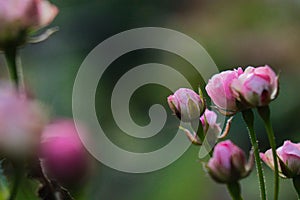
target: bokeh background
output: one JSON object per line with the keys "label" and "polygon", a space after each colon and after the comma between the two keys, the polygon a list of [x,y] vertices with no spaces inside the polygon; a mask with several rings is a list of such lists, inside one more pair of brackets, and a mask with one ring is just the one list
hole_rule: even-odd
{"label": "bokeh background", "polygon": [[[66,0],[62,1],[51,0],[61,11],[51,26],[60,26],[60,31],[45,42],[22,49],[21,54],[26,81],[37,97],[49,106],[53,116],[72,116],[72,89],[77,71],[87,54],[101,42],[110,36],[129,29],[148,26],[163,27],[176,30],[188,35],[203,45],[221,70],[230,69],[241,66],[270,64],[280,76],[280,95],[271,105],[273,122],[278,147],[287,139],[300,143],[299,119],[300,115],[299,87],[300,83],[300,0],[254,0],[250,1],[192,0],[155,0],[149,1],[127,0]],[[192,146],[181,158],[166,168],[151,173],[141,174],[129,174],[114,170],[95,161],[91,176],[83,183],[71,191],[77,199],[146,200],[159,200],[230,199],[225,186],[215,183],[205,173],[202,165],[197,156],[199,148]],[[132,151],[143,152],[160,148],[174,137],[179,123],[168,108],[165,98],[172,92],[162,86],[154,85],[146,85],[138,89],[131,98],[130,111],[135,122],[140,125],[149,124],[148,108],[156,102],[164,105],[168,113],[168,119],[166,125],[157,136],[146,140],[141,140],[130,137],[117,127],[113,119],[110,108],[110,97],[115,84],[122,75],[135,66],[150,62],[157,62],[171,66],[186,76],[196,90],[199,84],[204,87],[201,77],[188,62],[177,56],[163,51],[147,49],[131,52],[121,57],[110,66],[99,83],[96,98],[96,106],[99,122],[111,140],[121,147]],[[235,118],[228,137],[247,152],[251,149],[246,129],[239,113]],[[247,199],[259,199],[259,194],[255,169],[250,177],[241,181],[243,196]],[[255,123],[261,152],[269,148],[267,137],[260,119],[256,117]],[[297,199],[290,180],[281,179],[280,199]],[[271,199],[273,191],[273,176],[271,170],[264,165],[269,199]],[[6,71],[1,68],[1,78],[7,78]],[[28,185],[21,190],[28,190]],[[5,65],[2,58],[0,64]]]}

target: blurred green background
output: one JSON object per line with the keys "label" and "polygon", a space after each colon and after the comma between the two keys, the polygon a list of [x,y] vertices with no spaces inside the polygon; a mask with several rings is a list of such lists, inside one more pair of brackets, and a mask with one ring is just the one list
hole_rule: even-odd
{"label": "blurred green background", "polygon": [[[72,88],[77,71],[84,59],[93,48],[110,36],[129,29],[148,26],[163,27],[176,30],[188,35],[203,45],[218,66],[220,70],[230,69],[241,66],[270,64],[280,75],[280,95],[271,105],[273,122],[278,147],[287,139],[300,143],[300,130],[299,126],[300,108],[299,94],[300,76],[300,58],[299,54],[300,42],[300,1],[294,0],[279,1],[263,0],[241,1],[175,0],[171,1],[163,0],[142,1],[134,0],[66,0],[62,1],[51,0],[60,9],[60,13],[51,26],[59,26],[61,30],[46,41],[36,45],[29,45],[21,51],[22,60],[26,81],[38,98],[50,106],[54,116],[72,116]],[[182,157],[168,167],[151,173],[141,174],[130,174],[117,171],[107,167],[96,161],[90,178],[73,192],[80,199],[145,200],[161,199],[165,200],[194,199],[230,199],[225,186],[215,183],[204,173],[202,165],[198,158],[198,147],[192,146]],[[161,147],[173,138],[178,126],[178,121],[171,113],[166,102],[166,97],[172,92],[158,85],[146,85],[137,90],[131,99],[130,110],[134,121],[141,126],[149,123],[148,109],[154,102],[164,105],[168,113],[168,120],[161,132],[156,136],[147,140],[134,139],[124,134],[116,125],[113,119],[110,108],[110,97],[115,84],[122,75],[137,65],[150,62],[157,62],[172,66],[186,76],[196,90],[201,78],[187,62],[175,55],[165,52],[147,49],[131,52],[121,57],[113,63],[105,73],[104,77],[100,80],[96,98],[97,106],[97,114],[100,122],[110,139],[123,148],[143,152],[156,149]],[[240,115],[236,115],[229,136],[232,140],[247,152],[251,149],[246,129]],[[243,194],[246,199],[259,199],[259,194],[255,169],[250,177],[241,181]],[[291,180],[281,180],[280,199],[296,199],[296,194],[292,186]],[[269,148],[267,137],[262,125],[262,121],[256,118],[256,126],[261,152]],[[273,176],[271,170],[264,165],[269,199],[273,192]],[[1,77],[6,78],[6,72],[2,70]]]}

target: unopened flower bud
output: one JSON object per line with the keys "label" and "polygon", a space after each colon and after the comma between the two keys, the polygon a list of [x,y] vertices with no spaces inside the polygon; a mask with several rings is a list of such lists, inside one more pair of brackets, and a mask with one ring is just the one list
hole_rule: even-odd
{"label": "unopened flower bud", "polygon": [[7,85],[1,85],[0,88],[0,153],[8,157],[16,159],[32,155],[36,152],[40,141],[40,136],[45,124],[46,124],[47,118],[44,111],[39,103],[33,100],[27,98],[25,94],[19,93],[13,86]]}
{"label": "unopened flower bud", "polygon": [[0,0],[0,51],[11,46],[18,46],[23,44],[26,40],[26,38],[31,31],[39,29],[51,23],[52,20],[54,19],[58,12],[57,8],[46,0]]}
{"label": "unopened flower bud", "polygon": [[204,134],[206,134],[210,128],[213,132],[217,135],[221,133],[221,131],[222,131],[219,123],[217,123],[217,114],[213,111],[209,111],[211,110],[206,109],[202,116],[201,115],[200,119],[203,129]]}
{"label": "unopened flower bud", "polygon": [[41,149],[42,167],[45,172],[50,179],[54,179],[62,183],[66,183],[67,184],[81,180],[85,175],[87,171],[88,167],[88,155],[78,135],[78,131],[80,131],[82,136],[84,133],[82,128],[77,131],[74,122],[70,120],[65,119],[63,120],[56,121],[46,127],[42,135]]}
{"label": "unopened flower bud", "polygon": [[238,78],[243,72],[244,71],[240,68],[237,69],[225,71],[215,75],[209,80],[207,85],[206,88],[205,88],[212,101],[217,107],[222,114],[227,115],[232,115],[239,111],[240,110],[237,105],[236,102],[236,98],[235,98],[231,89],[230,86],[234,80],[238,79]]}
{"label": "unopened flower bud", "polygon": [[231,86],[232,92],[233,90],[234,95],[241,103],[250,107],[265,106],[269,104],[273,100],[277,97],[278,91],[278,77],[272,69],[267,65],[266,66],[256,67],[257,68],[251,67],[247,67],[243,73],[236,79],[232,82]]}
{"label": "unopened flower bud", "polygon": [[217,144],[214,149],[213,155],[206,166],[209,174],[216,181],[220,183],[233,183],[249,175],[253,167],[254,163],[252,154],[249,157],[249,161],[247,162],[245,154],[240,148],[233,144],[230,140],[226,140]]}
{"label": "unopened flower bud", "polygon": [[179,88],[174,94],[169,96],[167,100],[170,107],[174,114],[180,119],[185,122],[190,122],[194,120],[199,120],[200,115],[204,112],[205,108],[205,104],[203,98],[202,98],[196,93],[193,90],[185,88]]}
{"label": "unopened flower bud", "polygon": [[[278,167],[279,173],[282,177],[292,178],[300,175],[300,143],[293,143],[290,141],[285,141],[283,145],[284,146],[278,147],[276,151],[279,161]],[[274,170],[274,161],[271,148],[264,153],[260,153],[260,156],[263,161],[273,170]]]}

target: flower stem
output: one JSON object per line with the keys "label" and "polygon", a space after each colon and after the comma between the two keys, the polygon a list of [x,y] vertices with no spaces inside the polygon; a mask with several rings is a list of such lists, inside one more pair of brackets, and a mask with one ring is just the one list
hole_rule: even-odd
{"label": "flower stem", "polygon": [[294,187],[297,192],[298,196],[298,199],[300,199],[300,176],[297,176],[293,178],[293,183]]}
{"label": "flower stem", "polygon": [[9,73],[9,75],[11,80],[19,90],[24,90],[24,85],[23,74],[21,64],[18,56],[18,52],[16,47],[9,47],[11,48],[6,48],[4,52],[5,52],[5,56]]}
{"label": "flower stem", "polygon": [[278,161],[276,151],[276,143],[274,133],[270,119],[270,110],[268,106],[263,106],[265,107],[259,107],[258,110],[259,115],[260,115],[264,122],[265,127],[268,137],[270,145],[272,149],[272,153],[274,160],[274,200],[277,200],[278,198],[279,186],[279,180],[278,165]]}
{"label": "flower stem", "polygon": [[[18,70],[17,57],[18,59],[17,52],[17,48],[15,47],[5,48],[5,56],[9,73],[10,78],[11,80],[15,85],[18,90],[22,89],[23,91],[24,87],[24,86],[22,78],[22,72],[20,67]],[[15,163],[13,163],[13,164],[15,171],[14,181],[13,184],[9,199],[9,200],[13,200],[16,198],[17,194],[20,184],[22,178],[23,172],[22,168],[19,162]]]}
{"label": "flower stem", "polygon": [[242,112],[243,118],[247,126],[248,131],[252,146],[253,146],[254,151],[254,155],[256,166],[257,173],[259,181],[261,198],[262,200],[266,200],[266,193],[264,177],[263,171],[260,158],[259,155],[259,150],[256,135],[254,131],[254,117],[253,113],[251,109],[250,109]]}
{"label": "flower stem", "polygon": [[10,195],[9,200],[13,200],[16,199],[17,193],[21,182],[22,176],[22,169],[19,164],[20,163],[13,163],[15,172],[14,180],[12,188]]}
{"label": "flower stem", "polygon": [[229,183],[227,184],[227,188],[233,200],[243,200],[242,196],[241,195],[241,191],[240,184],[237,182],[233,182],[235,183]]}
{"label": "flower stem", "polygon": [[10,77],[10,78],[15,84],[17,87],[19,84],[19,78],[17,70],[17,63],[16,61],[17,49],[14,47],[10,48],[7,48],[5,51],[5,56],[9,73]]}

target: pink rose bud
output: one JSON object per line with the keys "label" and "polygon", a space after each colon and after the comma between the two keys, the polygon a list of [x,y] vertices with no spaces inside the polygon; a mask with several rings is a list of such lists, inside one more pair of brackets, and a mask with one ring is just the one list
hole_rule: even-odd
{"label": "pink rose bud", "polygon": [[[220,124],[218,123],[217,122],[217,114],[214,112],[207,109],[206,109],[202,116],[200,118],[200,123],[202,124],[203,132],[203,136],[206,136],[214,140],[218,137],[221,132]],[[181,126],[179,128],[184,131],[184,132],[188,138],[193,144],[200,145],[203,143],[195,131],[192,131],[192,132],[188,129]]]}
{"label": "pink rose bud", "polygon": [[65,120],[56,121],[46,127],[42,135],[41,149],[42,167],[45,172],[50,179],[54,179],[62,183],[67,184],[74,182],[80,181],[85,175],[88,169],[88,155],[79,137],[78,132],[79,131],[84,135],[84,130],[80,127],[78,127],[82,129],[77,130],[73,121],[64,119]]}
{"label": "pink rose bud", "polygon": [[5,48],[13,42],[16,43],[13,45],[20,45],[25,42],[25,38],[27,34],[31,31],[39,29],[51,23],[52,21],[58,13],[58,8],[51,4],[46,0],[0,0],[0,49]]}
{"label": "pink rose bud", "polygon": [[207,85],[206,88],[205,88],[212,101],[217,107],[222,114],[228,115],[232,115],[239,111],[239,109],[236,103],[236,98],[235,98],[231,89],[230,86],[233,81],[238,79],[238,78],[243,72],[244,71],[240,68],[237,69],[225,71],[215,75],[209,80]]}
{"label": "pink rose bud", "polygon": [[41,106],[38,102],[26,98],[24,94],[18,93],[14,87],[8,85],[2,86],[1,84],[0,89],[0,152],[1,154],[10,158],[16,159],[32,155],[36,152],[39,144],[40,138],[43,128],[46,123],[47,119]]}
{"label": "pink rose bud", "polygon": [[221,133],[222,130],[219,123],[217,123],[217,114],[213,111],[209,111],[211,110],[206,109],[204,113],[200,118],[200,119],[203,129],[204,134],[206,134],[210,128],[216,135],[217,135]]}
{"label": "pink rose bud", "polygon": [[232,82],[231,87],[235,97],[243,104],[247,105],[250,107],[264,106],[269,104],[273,100],[275,99],[278,93],[278,77],[272,69],[267,65],[255,68],[253,67],[246,67],[245,72]]}
{"label": "pink rose bud", "polygon": [[[279,174],[283,177],[291,178],[300,175],[300,143],[295,144],[289,141],[285,141],[283,145],[276,150],[278,158],[280,159],[279,164]],[[272,154],[272,150],[270,149],[264,153],[260,153],[260,156],[263,161],[273,170],[274,170],[274,160]]]}
{"label": "pink rose bud", "polygon": [[211,177],[216,181],[220,183],[231,183],[236,182],[241,179],[249,175],[253,167],[254,163],[252,153],[250,154],[249,161],[247,162],[245,153],[241,149],[235,145],[229,140],[227,140],[217,144],[214,149],[213,155],[206,166]]}
{"label": "pink rose bud", "polygon": [[174,94],[169,96],[167,100],[168,100],[168,102],[169,106],[175,115],[180,119],[185,122],[189,122],[195,120],[199,120],[200,115],[204,112],[205,106],[204,100],[196,93],[193,90],[185,88],[179,88]]}

